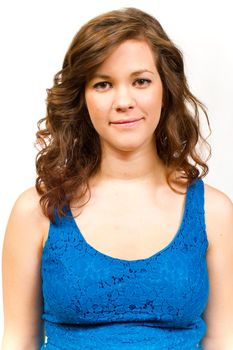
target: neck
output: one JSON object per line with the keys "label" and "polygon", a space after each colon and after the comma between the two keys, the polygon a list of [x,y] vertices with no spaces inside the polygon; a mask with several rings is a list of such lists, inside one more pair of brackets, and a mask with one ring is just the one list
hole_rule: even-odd
{"label": "neck", "polygon": [[150,183],[152,182],[158,186],[166,184],[166,168],[164,164],[157,154],[156,150],[153,148],[145,150],[141,149],[133,152],[119,152],[119,150],[116,151],[112,149],[102,153],[102,159],[100,169],[98,173],[95,177],[102,183],[109,182],[114,182],[118,184],[126,185],[142,182],[146,183]]}

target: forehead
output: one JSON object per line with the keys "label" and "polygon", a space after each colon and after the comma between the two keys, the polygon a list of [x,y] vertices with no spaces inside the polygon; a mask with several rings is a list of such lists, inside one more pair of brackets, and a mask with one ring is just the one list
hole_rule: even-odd
{"label": "forehead", "polygon": [[96,70],[94,74],[105,73],[108,71],[117,71],[118,69],[119,75],[121,71],[130,70],[132,71],[149,70],[155,69],[155,55],[146,41],[142,40],[134,39],[126,40],[113,49],[107,58],[103,62]]}

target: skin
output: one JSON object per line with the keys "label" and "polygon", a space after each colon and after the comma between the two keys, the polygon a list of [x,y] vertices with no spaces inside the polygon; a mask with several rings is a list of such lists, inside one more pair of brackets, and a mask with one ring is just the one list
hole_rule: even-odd
{"label": "skin", "polygon": [[[127,197],[136,197],[147,191],[153,191],[155,198],[159,198],[155,204],[154,211],[155,218],[160,216],[159,201],[165,201],[171,213],[178,203],[179,211],[182,207],[183,196],[172,194],[165,180],[165,174],[166,170],[158,158],[153,139],[153,132],[158,124],[162,103],[162,85],[155,66],[152,53],[146,43],[141,41],[130,40],[119,46],[99,68],[98,74],[109,75],[108,80],[96,77],[87,84],[85,91],[86,101],[92,122],[100,136],[103,152],[103,156],[100,171],[91,181],[91,188],[97,188],[99,192],[109,195],[117,190],[119,204],[123,202],[127,191]],[[39,204],[39,197],[34,187],[22,193],[15,202],[7,224],[3,247],[3,287],[4,309],[4,332],[2,346],[2,350],[33,350],[37,350],[43,335],[43,325],[40,319],[43,308],[41,292],[40,270],[42,249],[48,235],[49,221],[42,213]],[[209,301],[204,315],[207,325],[207,331],[204,342],[204,350],[233,350],[233,252],[233,206],[229,197],[217,189],[205,183],[205,212],[206,228],[209,244],[207,258],[210,286]],[[132,116],[143,117],[137,127],[128,130],[118,129],[109,123],[114,120],[127,118]],[[131,77],[132,72],[147,69],[153,73],[145,73]],[[170,218],[164,218],[160,225],[166,226],[168,221],[173,226]],[[151,80],[151,83],[146,83],[141,80],[136,82],[137,78]],[[100,84],[97,89],[96,84],[107,80],[108,84]]]}

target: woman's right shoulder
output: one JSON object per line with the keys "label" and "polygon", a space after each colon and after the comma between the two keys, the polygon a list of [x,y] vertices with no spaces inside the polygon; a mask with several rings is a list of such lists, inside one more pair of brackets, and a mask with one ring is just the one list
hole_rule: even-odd
{"label": "woman's right shoulder", "polygon": [[43,214],[40,202],[41,195],[39,195],[35,187],[36,186],[34,186],[25,190],[21,193],[20,193],[15,202],[14,206],[15,206],[17,210],[21,211],[23,214],[31,216],[36,220],[48,222],[49,219]]}
{"label": "woman's right shoulder", "polygon": [[38,193],[35,187],[30,187],[20,193],[16,199],[11,211],[8,222],[8,230],[10,226],[14,232],[16,227],[23,228],[24,232],[33,235],[37,242],[43,244],[49,229],[50,220],[44,214],[41,207],[40,202],[41,197]]}

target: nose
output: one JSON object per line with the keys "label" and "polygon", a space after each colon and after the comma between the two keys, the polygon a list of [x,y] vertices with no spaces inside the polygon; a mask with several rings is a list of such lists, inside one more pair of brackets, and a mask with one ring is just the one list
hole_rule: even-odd
{"label": "nose", "polygon": [[119,112],[129,110],[127,109],[132,109],[134,108],[136,103],[129,88],[123,87],[121,87],[115,92],[113,104],[112,108]]}

